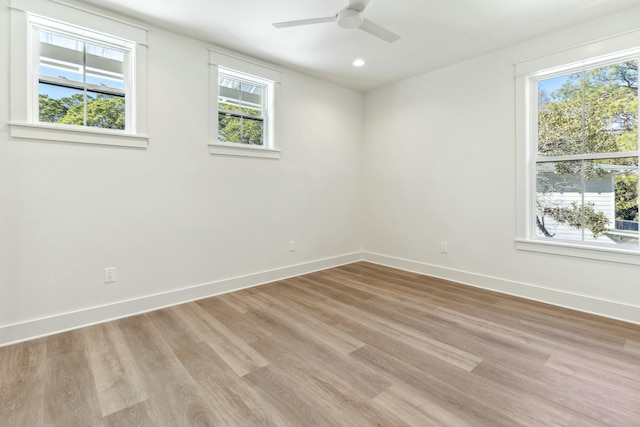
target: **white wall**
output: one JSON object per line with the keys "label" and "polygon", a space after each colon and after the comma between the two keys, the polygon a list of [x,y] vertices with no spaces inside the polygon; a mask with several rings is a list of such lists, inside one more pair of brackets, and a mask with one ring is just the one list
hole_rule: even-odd
{"label": "white wall", "polygon": [[[366,259],[572,307],[633,321],[640,323],[640,267],[519,251],[514,248],[516,225],[515,103],[514,62],[551,53],[638,27],[640,8],[612,16],[422,75],[365,94],[364,180],[367,184],[364,205],[366,221],[364,247]],[[440,242],[448,242],[449,254],[440,254]]]}
{"label": "white wall", "polygon": [[[276,137],[282,154],[279,160],[215,156],[208,153],[209,105],[209,45],[153,27],[149,30],[148,91],[149,146],[146,150],[14,140],[8,137],[8,0],[0,0],[0,344],[187,299],[359,258],[360,254],[360,157],[362,126],[362,94],[284,69],[277,109]],[[103,284],[103,268],[117,267],[117,283],[110,285]],[[256,273],[245,281],[215,283]],[[297,241],[297,252],[289,253],[289,240]],[[213,283],[197,291],[188,289]]]}

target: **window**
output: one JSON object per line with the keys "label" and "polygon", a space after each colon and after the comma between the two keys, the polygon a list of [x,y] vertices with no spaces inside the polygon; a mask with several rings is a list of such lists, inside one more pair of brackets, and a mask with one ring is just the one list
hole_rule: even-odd
{"label": "window", "polygon": [[[519,128],[524,134],[525,154],[518,157],[526,162],[524,176],[520,181],[525,183],[524,213],[524,226],[520,229],[522,241],[614,252],[639,253],[638,213],[639,190],[638,181],[638,74],[639,52],[628,50],[566,65],[562,65],[528,73],[519,77],[524,95],[525,124]],[[585,254],[579,255],[574,251],[571,255],[593,257]]]}
{"label": "window", "polygon": [[537,107],[532,128],[532,141],[536,142],[533,158],[536,173],[535,186],[535,221],[536,237],[541,238],[638,247],[638,58],[632,57],[578,69],[546,72],[531,78],[535,92],[532,99]]}
{"label": "window", "polygon": [[143,83],[146,72],[146,30],[78,7],[39,0],[12,0],[11,89],[11,136],[15,138],[134,147],[147,147],[145,106],[146,90]]}
{"label": "window", "polygon": [[279,70],[266,65],[257,63],[224,53],[212,50],[210,56],[212,87],[212,137],[209,145],[211,154],[279,159],[280,151],[276,148],[275,133],[275,111],[276,83],[279,78]]}
{"label": "window", "polygon": [[264,135],[266,114],[264,100],[269,97],[268,82],[260,82],[254,78],[244,77],[232,71],[220,68],[218,79],[218,141],[223,142],[264,146],[265,144]]}
{"label": "window", "polygon": [[62,25],[48,26],[46,21],[32,17],[35,44],[33,46],[34,62],[38,66],[32,77],[37,88],[38,101],[34,103],[35,121],[42,123],[52,123],[77,126],[85,126],[108,129],[127,130],[131,125],[127,103],[130,99],[130,74],[128,67],[132,47],[129,43],[116,41],[110,44],[97,34],[86,32],[89,36],[81,37]]}

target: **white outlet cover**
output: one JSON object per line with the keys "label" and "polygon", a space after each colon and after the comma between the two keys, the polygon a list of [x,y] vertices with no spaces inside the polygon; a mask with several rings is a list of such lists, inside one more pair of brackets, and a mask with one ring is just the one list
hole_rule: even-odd
{"label": "white outlet cover", "polygon": [[116,281],[116,268],[114,267],[104,268],[104,283],[112,283]]}

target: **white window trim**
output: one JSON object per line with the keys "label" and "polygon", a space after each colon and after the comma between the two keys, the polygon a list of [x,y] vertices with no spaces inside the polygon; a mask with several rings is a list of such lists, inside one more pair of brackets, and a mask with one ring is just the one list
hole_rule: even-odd
{"label": "white window trim", "polygon": [[532,142],[532,119],[534,112],[532,106],[532,79],[542,74],[548,74],[551,69],[561,72],[560,66],[568,70],[579,67],[585,67],[617,58],[640,54],[639,42],[640,30],[636,30],[550,54],[515,63],[516,123],[516,229],[515,247],[519,250],[635,265],[640,265],[640,248],[605,246],[590,244],[586,242],[554,241],[539,239],[533,229],[533,208],[535,201],[532,191],[535,175],[533,168],[533,160],[536,154]]}
{"label": "white window trim", "polygon": [[[209,153],[216,155],[275,159],[279,159],[281,153],[277,146],[275,127],[276,102],[281,70],[269,65],[217,50],[210,49],[210,113],[211,121],[209,143]],[[219,68],[233,71],[229,74],[245,76],[268,86],[268,95],[265,101],[265,129],[263,146],[237,143],[226,143],[218,141],[218,72]]]}
{"label": "white window trim", "polygon": [[[147,92],[146,85],[147,41],[147,29],[82,8],[56,1],[36,0],[11,0],[11,31],[10,100],[10,136],[18,139],[128,147],[133,148],[144,148],[148,146],[146,107]],[[34,88],[32,73],[32,24],[32,19],[37,22],[40,18],[46,22],[59,22],[61,26],[77,28],[80,34],[84,28],[91,33],[104,34],[113,39],[125,40],[131,43],[130,60],[134,74],[129,77],[130,84],[127,105],[128,113],[126,130],[117,130],[44,123],[39,122],[33,110]]]}

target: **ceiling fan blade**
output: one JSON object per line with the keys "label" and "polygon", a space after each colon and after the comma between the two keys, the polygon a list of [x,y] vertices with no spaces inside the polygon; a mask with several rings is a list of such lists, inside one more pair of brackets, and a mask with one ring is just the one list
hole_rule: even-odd
{"label": "ceiling fan blade", "polygon": [[336,16],[317,18],[307,19],[301,20],[289,21],[277,23],[273,23],[272,25],[277,28],[285,28],[290,27],[307,25],[324,23],[335,22],[337,18],[337,14]]}
{"label": "ceiling fan blade", "polygon": [[369,2],[369,0],[349,0],[349,5],[346,7],[349,9],[356,10],[360,12],[364,11],[364,10]]}
{"label": "ceiling fan blade", "polygon": [[389,43],[393,43],[402,37],[385,28],[371,21],[364,19],[362,25],[358,28]]}

